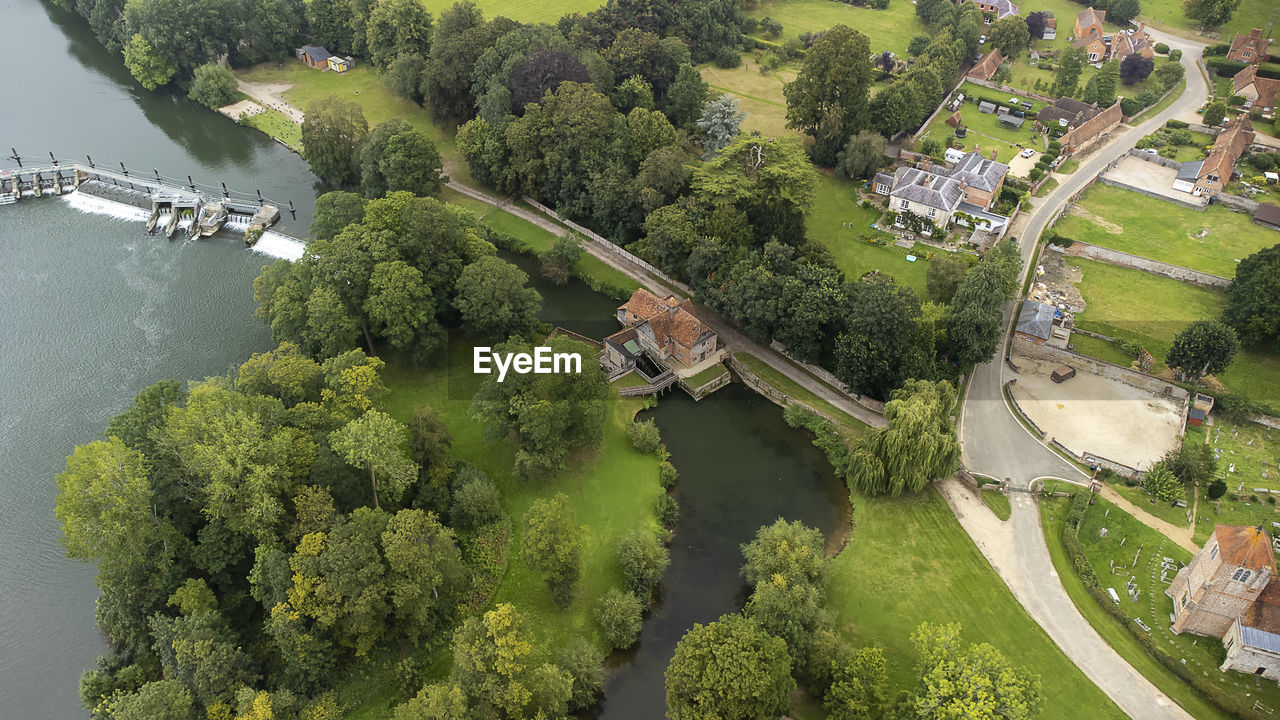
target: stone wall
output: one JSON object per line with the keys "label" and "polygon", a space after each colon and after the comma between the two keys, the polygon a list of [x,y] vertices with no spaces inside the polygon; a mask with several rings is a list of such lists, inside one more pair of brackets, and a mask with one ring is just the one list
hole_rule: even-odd
{"label": "stone wall", "polygon": [[798,405],[815,414],[837,425],[843,424],[841,420],[836,419],[829,414],[797,399],[775,388],[759,377],[745,365],[732,356],[727,356],[725,361],[743,383],[779,406]]}
{"label": "stone wall", "polygon": [[1014,354],[1060,364],[1068,364],[1080,371],[1087,372],[1118,381],[1156,395],[1165,395],[1165,388],[1169,389],[1168,396],[1177,402],[1186,404],[1189,396],[1188,391],[1168,381],[1068,350],[1045,345],[1036,346],[1030,343],[1014,340]]}
{"label": "stone wall", "polygon": [[1219,192],[1212,197],[1210,202],[1214,204],[1220,204],[1234,211],[1252,215],[1257,210],[1260,205],[1257,201],[1223,192]]}
{"label": "stone wall", "polygon": [[850,392],[845,384],[830,372],[821,367],[806,363],[793,356],[784,345],[774,339],[770,344],[770,348],[783,355],[820,380],[837,390],[864,407],[882,416],[884,409],[884,403],[869,397]]}
{"label": "stone wall", "polygon": [[1149,153],[1137,148],[1131,148],[1127,154],[1131,156],[1147,162],[1159,165],[1176,170],[1181,168],[1182,163],[1173,159],[1164,157],[1154,153]]}
{"label": "stone wall", "polygon": [[[1174,203],[1188,208],[1194,210],[1203,211],[1205,206],[1195,202],[1178,199],[1166,194],[1162,194],[1145,188],[1141,186],[1118,181],[1108,177],[1104,174],[1099,176],[1098,180],[1106,184],[1135,192],[1166,202]],[[1189,198],[1193,196],[1188,194]]]}
{"label": "stone wall", "polygon": [[1099,246],[1077,240],[1071,246],[1064,249],[1064,254],[1083,257],[1123,267],[1136,269],[1204,287],[1224,289],[1232,283],[1230,279],[1221,277]]}

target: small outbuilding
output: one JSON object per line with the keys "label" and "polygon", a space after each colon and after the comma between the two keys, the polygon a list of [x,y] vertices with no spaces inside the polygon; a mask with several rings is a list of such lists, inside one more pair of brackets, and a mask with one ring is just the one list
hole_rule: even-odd
{"label": "small outbuilding", "polygon": [[1056,383],[1061,383],[1075,376],[1076,371],[1073,367],[1063,364],[1056,368],[1051,374],[1051,380]]}
{"label": "small outbuilding", "polygon": [[1053,321],[1055,314],[1055,307],[1029,299],[1023,302],[1018,318],[1016,329],[1016,334],[1026,340],[1038,345],[1043,345],[1048,341],[1052,333]]}
{"label": "small outbuilding", "polygon": [[1025,122],[1025,118],[1016,116],[1011,114],[1004,114],[999,117],[1000,122],[1015,128],[1021,128]]}
{"label": "small outbuilding", "polygon": [[353,67],[354,63],[352,57],[346,57],[330,56],[327,60],[328,68],[333,71],[339,73],[345,73]]}
{"label": "small outbuilding", "polygon": [[317,69],[324,70],[328,68],[328,59],[333,56],[325,47],[317,45],[306,45],[296,50],[295,54],[302,62],[310,67]]}
{"label": "small outbuilding", "polygon": [[1187,424],[1194,426],[1201,426],[1212,409],[1215,402],[1215,397],[1197,393],[1188,411]]}
{"label": "small outbuilding", "polygon": [[988,114],[992,114],[996,112],[997,105],[987,101],[979,101],[978,108],[981,113]]}
{"label": "small outbuilding", "polygon": [[1255,223],[1274,229],[1280,230],[1280,206],[1268,203],[1260,203],[1258,207],[1253,214],[1252,218]]}

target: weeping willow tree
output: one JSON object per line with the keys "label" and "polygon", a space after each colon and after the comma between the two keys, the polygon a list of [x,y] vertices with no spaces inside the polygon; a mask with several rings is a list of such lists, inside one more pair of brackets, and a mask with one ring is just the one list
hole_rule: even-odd
{"label": "weeping willow tree", "polygon": [[899,495],[904,492],[918,492],[935,479],[947,476],[956,470],[960,451],[955,429],[949,417],[956,400],[956,392],[947,381],[912,380],[894,392],[884,411],[887,427],[877,431],[849,455],[846,477],[850,489],[866,495]]}

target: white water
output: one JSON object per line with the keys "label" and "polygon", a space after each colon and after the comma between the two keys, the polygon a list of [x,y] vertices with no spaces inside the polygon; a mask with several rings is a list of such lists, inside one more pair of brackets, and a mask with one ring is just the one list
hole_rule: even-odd
{"label": "white water", "polygon": [[257,252],[270,256],[291,261],[296,261],[302,257],[305,251],[305,244],[297,240],[272,231],[266,231],[254,245],[252,249]]}
{"label": "white water", "polygon": [[81,212],[106,215],[120,220],[145,221],[149,219],[150,213],[134,206],[75,191],[75,192],[61,196],[69,206]]}

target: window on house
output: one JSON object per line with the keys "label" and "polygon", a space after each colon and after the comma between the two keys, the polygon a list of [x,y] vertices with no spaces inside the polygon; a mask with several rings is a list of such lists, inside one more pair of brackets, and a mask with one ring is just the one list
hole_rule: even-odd
{"label": "window on house", "polygon": [[933,208],[929,208],[927,213],[928,217],[932,219],[936,217],[936,210]]}
{"label": "window on house", "polygon": [[909,209],[909,201],[905,199],[903,199],[900,203],[900,209],[904,210]]}
{"label": "window on house", "polygon": [[1242,57],[1248,59],[1246,58],[1250,58],[1252,54],[1251,51],[1246,50],[1242,52]]}
{"label": "window on house", "polygon": [[1089,61],[1092,62],[1097,61],[1099,56],[1098,53],[1090,52],[1088,55]]}
{"label": "window on house", "polygon": [[876,183],[876,191],[882,194],[887,193],[889,189],[887,185],[882,183]]}
{"label": "window on house", "polygon": [[1238,568],[1233,575],[1232,580],[1244,583],[1248,581],[1252,574],[1250,570],[1243,568]]}
{"label": "window on house", "polygon": [[1234,645],[1234,638],[1230,638],[1224,645],[1224,649],[1229,656],[1231,651],[1231,650]]}
{"label": "window on house", "polygon": [[1186,607],[1189,601],[1189,593],[1184,592],[1181,597],[1180,602],[1181,606]]}

